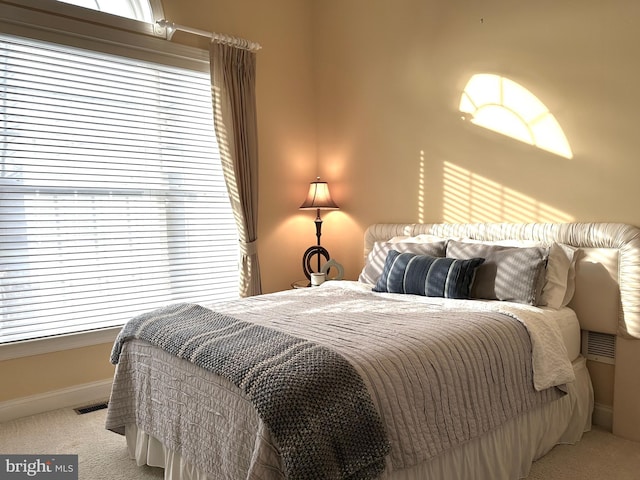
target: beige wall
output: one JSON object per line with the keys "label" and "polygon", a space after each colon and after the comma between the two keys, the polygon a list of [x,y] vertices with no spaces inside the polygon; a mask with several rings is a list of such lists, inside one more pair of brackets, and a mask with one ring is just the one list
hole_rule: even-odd
{"label": "beige wall", "polygon": [[[325,0],[315,2],[314,42],[319,165],[339,187],[344,216],[326,228],[326,241],[337,245],[331,250],[353,276],[360,269],[362,231],[373,222],[575,221],[611,221],[640,225],[638,134],[635,126],[640,94],[637,83],[640,65],[635,59],[640,32],[633,23],[640,15],[640,4],[629,0],[566,2],[515,2],[504,0],[471,1],[401,0],[396,2],[361,0]],[[457,109],[466,81],[475,73],[493,73],[510,78],[533,92],[554,114],[565,133],[574,154],[570,161],[462,121]],[[614,380],[611,369],[592,365],[598,402],[614,406],[614,431],[640,441],[640,416],[637,366],[640,355],[640,341],[621,341]]]}
{"label": "beige wall", "polygon": [[0,402],[13,399],[30,396],[83,384],[111,378],[114,373],[114,368],[109,362],[111,344],[102,344],[43,355],[36,355],[8,360],[0,361],[0,377],[2,385],[0,392]]}
{"label": "beige wall", "polygon": [[[637,84],[640,64],[635,60],[640,31],[633,23],[640,13],[640,4],[629,0],[552,2],[400,0],[396,2],[361,0],[326,0],[315,2],[314,40],[319,170],[338,186],[343,218],[327,218],[326,241],[341,244],[331,250],[339,261],[344,262],[350,275],[358,274],[363,229],[372,222],[507,221],[617,221],[640,225],[638,137],[635,127],[640,94]],[[457,108],[463,88],[471,75],[482,71],[507,76],[530,90],[550,109],[562,127],[575,155],[570,161],[461,121]],[[479,198],[471,199],[450,187],[454,180],[468,181],[471,176],[477,184]]]}

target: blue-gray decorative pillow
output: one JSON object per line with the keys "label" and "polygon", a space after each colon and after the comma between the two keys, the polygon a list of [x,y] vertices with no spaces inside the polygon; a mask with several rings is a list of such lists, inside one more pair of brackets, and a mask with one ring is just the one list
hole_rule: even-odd
{"label": "blue-gray decorative pillow", "polygon": [[382,274],[372,291],[420,295],[424,296],[463,299],[469,298],[476,268],[484,262],[484,258],[475,258],[462,260],[409,253],[401,253],[395,250],[390,250],[387,256]]}

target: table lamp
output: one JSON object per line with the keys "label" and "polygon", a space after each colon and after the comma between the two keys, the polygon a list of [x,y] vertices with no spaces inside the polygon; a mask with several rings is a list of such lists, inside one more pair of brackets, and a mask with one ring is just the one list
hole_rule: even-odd
{"label": "table lamp", "polygon": [[316,229],[317,245],[312,246],[307,249],[304,254],[302,260],[303,269],[306,277],[310,280],[313,270],[311,264],[313,257],[317,255],[317,268],[316,272],[319,272],[321,267],[321,256],[328,260],[330,259],[328,251],[320,245],[322,220],[320,214],[320,210],[334,210],[339,208],[331,197],[327,182],[320,181],[318,176],[315,182],[311,182],[307,196],[300,209],[316,209],[316,217],[315,221]]}

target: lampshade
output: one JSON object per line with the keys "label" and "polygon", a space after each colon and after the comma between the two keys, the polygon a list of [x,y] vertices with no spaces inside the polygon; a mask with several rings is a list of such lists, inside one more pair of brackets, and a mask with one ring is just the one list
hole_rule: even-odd
{"label": "lampshade", "polygon": [[299,209],[337,209],[339,208],[336,203],[332,199],[329,190],[327,182],[320,181],[319,178],[315,181],[310,183],[309,191],[305,200]]}

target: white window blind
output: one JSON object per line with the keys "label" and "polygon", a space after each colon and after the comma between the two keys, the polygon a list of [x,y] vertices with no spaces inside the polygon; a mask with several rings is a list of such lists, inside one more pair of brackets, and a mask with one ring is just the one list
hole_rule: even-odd
{"label": "white window blind", "polygon": [[0,292],[1,298],[0,343],[36,338],[121,325],[136,314],[173,302],[205,303],[238,297],[238,238],[214,136],[209,74],[13,36],[0,35]]}

